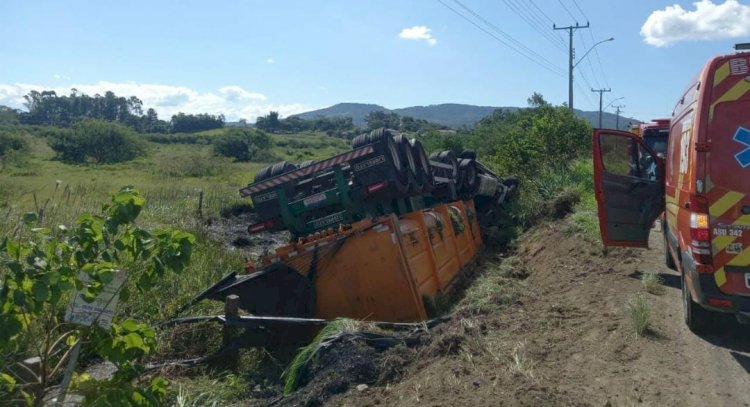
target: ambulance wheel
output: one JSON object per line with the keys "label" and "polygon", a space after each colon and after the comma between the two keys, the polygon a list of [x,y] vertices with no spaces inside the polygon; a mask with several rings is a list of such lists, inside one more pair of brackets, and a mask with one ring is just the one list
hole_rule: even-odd
{"label": "ambulance wheel", "polygon": [[666,224],[663,223],[662,226],[664,238],[665,265],[672,270],[677,270],[677,267],[669,249],[669,245],[667,235]]}
{"label": "ambulance wheel", "polygon": [[688,289],[684,273],[682,273],[682,293],[684,316],[685,323],[692,332],[698,334],[704,334],[710,331],[711,312],[705,309],[695,302],[693,300],[689,289]]}

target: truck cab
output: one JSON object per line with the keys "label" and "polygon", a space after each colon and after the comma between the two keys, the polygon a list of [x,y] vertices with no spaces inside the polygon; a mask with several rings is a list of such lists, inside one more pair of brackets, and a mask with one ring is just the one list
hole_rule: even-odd
{"label": "truck cab", "polygon": [[652,224],[663,211],[663,227],[666,264],[681,274],[685,322],[693,332],[706,332],[714,312],[732,313],[740,323],[750,323],[750,57],[750,44],[737,53],[715,57],[709,60],[679,98],[670,121],[664,159],[660,156],[657,143],[649,143],[643,134],[604,129],[595,129],[593,142],[595,190],[598,206],[601,236],[605,245],[616,246],[647,247]]}

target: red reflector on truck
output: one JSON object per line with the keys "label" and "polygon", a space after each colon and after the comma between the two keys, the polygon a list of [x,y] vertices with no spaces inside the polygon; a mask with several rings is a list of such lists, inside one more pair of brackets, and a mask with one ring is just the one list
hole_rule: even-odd
{"label": "red reflector on truck", "polygon": [[247,228],[248,233],[252,233],[250,234],[262,232],[273,228],[275,224],[273,220],[266,220],[266,221],[252,225]]}
{"label": "red reflector on truck", "polygon": [[384,189],[386,187],[386,183],[385,181],[370,185],[367,187],[367,191],[370,195],[371,194],[380,190]]}

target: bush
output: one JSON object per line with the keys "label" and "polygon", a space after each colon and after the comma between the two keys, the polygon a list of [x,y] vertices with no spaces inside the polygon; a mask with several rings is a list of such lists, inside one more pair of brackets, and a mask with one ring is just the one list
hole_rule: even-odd
{"label": "bush", "polygon": [[18,151],[27,149],[27,144],[25,140],[19,136],[12,133],[4,130],[0,130],[0,157],[5,155],[11,151]]}
{"label": "bush", "polygon": [[144,146],[131,129],[115,123],[97,120],[86,120],[76,124],[70,132],[64,131],[53,132],[49,133],[48,143],[61,161],[72,163],[116,163],[131,160],[144,153]]}
{"label": "bush", "polygon": [[269,135],[261,131],[234,127],[226,129],[223,135],[217,137],[214,142],[214,151],[219,155],[233,158],[238,161],[250,161],[266,154],[272,145],[272,140]]}

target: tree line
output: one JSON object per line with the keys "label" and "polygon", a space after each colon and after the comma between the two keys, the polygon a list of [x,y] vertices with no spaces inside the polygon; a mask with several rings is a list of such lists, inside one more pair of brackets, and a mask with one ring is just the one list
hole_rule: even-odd
{"label": "tree line", "polygon": [[225,119],[223,115],[200,114],[190,114],[180,113],[173,115],[170,121],[161,120],[153,107],[143,111],[143,103],[137,96],[124,97],[115,95],[113,91],[107,91],[103,96],[99,94],[91,96],[72,89],[69,95],[59,95],[54,91],[32,91],[24,96],[27,112],[3,107],[0,111],[5,117],[13,113],[21,124],[69,127],[82,120],[89,119],[116,122],[127,126],[141,133],[164,133],[195,132],[225,127]]}
{"label": "tree line", "polygon": [[[73,88],[69,95],[59,95],[54,91],[32,91],[24,96],[27,112],[0,105],[0,121],[34,125],[48,125],[68,128],[83,120],[92,119],[120,123],[140,133],[189,133],[221,128],[227,124],[224,115],[177,113],[168,121],[162,120],[153,108],[144,109],[143,102],[136,96],[124,97],[107,90],[104,95],[96,94],[92,97]],[[270,111],[268,115],[257,117],[254,127],[270,133],[294,133],[310,131],[324,132],[330,136],[350,139],[362,132],[384,127],[406,132],[422,132],[446,128],[424,120],[389,112],[374,111],[365,116],[365,128],[357,126],[351,117],[320,117],[313,119],[304,119],[294,116],[281,119],[278,111]],[[249,127],[244,119],[239,122],[240,127]]]}

